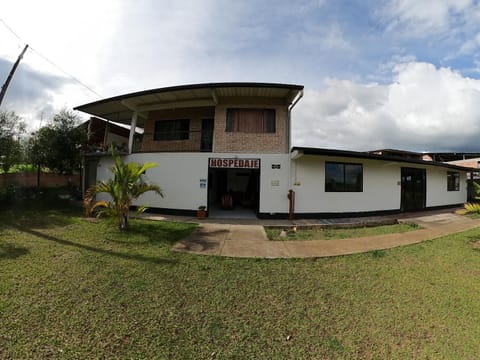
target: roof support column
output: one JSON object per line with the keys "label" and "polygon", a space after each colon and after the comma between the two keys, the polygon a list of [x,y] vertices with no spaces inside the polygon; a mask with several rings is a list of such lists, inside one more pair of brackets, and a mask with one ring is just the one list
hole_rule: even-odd
{"label": "roof support column", "polygon": [[137,112],[133,112],[132,115],[130,127],[129,139],[128,146],[128,150],[129,154],[131,154],[133,150],[133,144],[134,138],[137,122],[138,114]]}

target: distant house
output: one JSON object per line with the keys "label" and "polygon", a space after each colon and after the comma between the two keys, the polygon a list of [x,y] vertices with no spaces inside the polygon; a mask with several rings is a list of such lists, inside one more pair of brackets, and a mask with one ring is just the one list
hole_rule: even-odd
{"label": "distant house", "polygon": [[433,159],[431,155],[427,153],[407,151],[406,150],[390,149],[381,149],[377,150],[369,151],[368,153],[385,156],[393,156],[405,158],[409,159],[418,160],[432,161]]}
{"label": "distant house", "polygon": [[[303,94],[303,86],[286,84],[258,83],[209,83],[161,88],[118,96],[79,106],[75,109],[109,120],[130,125],[125,161],[156,162],[161,166],[147,171],[146,177],[161,186],[166,197],[146,197],[139,199],[138,204],[146,204],[156,211],[167,213],[194,214],[200,206],[206,206],[209,216],[249,217],[327,217],[399,212],[436,208],[461,204],[467,200],[466,167],[433,161],[426,161],[416,156],[402,156],[392,151],[383,154],[300,147],[292,147],[291,136],[293,109]],[[110,176],[108,169],[113,160],[106,154],[93,153],[85,165],[92,179],[105,179]],[[143,128],[143,135],[136,147],[134,128]]]}
{"label": "distant house", "polygon": [[[118,153],[128,153],[128,144],[130,132],[130,126],[113,122],[95,117],[90,118],[79,126],[84,129],[88,136],[88,141],[82,152],[86,155],[83,160],[82,183],[82,187],[83,191],[97,182],[95,167],[97,166],[100,156],[110,153],[109,149],[113,146]],[[138,145],[141,141],[141,131],[136,130],[134,137]]]}

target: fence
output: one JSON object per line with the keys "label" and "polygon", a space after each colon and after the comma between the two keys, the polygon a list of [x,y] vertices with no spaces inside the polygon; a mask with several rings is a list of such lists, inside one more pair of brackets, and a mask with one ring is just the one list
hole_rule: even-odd
{"label": "fence", "polygon": [[[42,173],[40,176],[40,187],[45,188],[50,188],[70,186],[79,187],[80,183],[80,175],[76,174],[72,175],[65,175],[49,173]],[[37,187],[37,173],[13,173],[11,174],[0,174],[0,187],[11,185],[23,187]]]}

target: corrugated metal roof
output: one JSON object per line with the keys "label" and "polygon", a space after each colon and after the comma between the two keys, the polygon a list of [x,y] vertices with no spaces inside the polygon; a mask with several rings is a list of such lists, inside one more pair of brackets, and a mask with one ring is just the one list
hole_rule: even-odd
{"label": "corrugated metal roof", "polygon": [[441,162],[413,159],[397,156],[393,156],[379,155],[366,152],[349,151],[345,150],[329,149],[320,148],[302,147],[293,147],[291,151],[298,151],[306,155],[314,155],[331,156],[349,158],[367,159],[385,161],[386,161],[415,164],[448,168],[468,172],[472,171],[471,168],[454,165]]}
{"label": "corrugated metal roof", "polygon": [[[279,99],[287,105],[291,104],[299,92],[303,90],[303,86],[299,85],[268,83],[211,83],[187,85],[161,88],[137,92],[113,97],[82,105],[74,108],[92,115],[118,122],[129,123],[134,111],[138,111],[141,117],[146,117],[148,112],[155,109],[168,108],[214,106],[216,101],[221,101],[226,98],[257,97]],[[143,123],[140,118],[139,124]]]}

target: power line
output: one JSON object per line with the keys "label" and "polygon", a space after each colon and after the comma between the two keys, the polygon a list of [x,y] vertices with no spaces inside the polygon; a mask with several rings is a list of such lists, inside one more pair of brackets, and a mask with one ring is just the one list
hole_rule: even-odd
{"label": "power line", "polygon": [[[41,53],[37,50],[31,46],[30,45],[28,50],[34,51],[33,52],[35,53],[43,59],[53,66],[58,70],[69,77],[82,86],[102,99],[102,95],[101,95],[92,89],[92,88],[85,84],[76,77],[64,70],[58,65]],[[26,43],[12,28],[8,26],[4,20],[0,18],[0,22],[20,41],[25,45],[26,45]]]}

